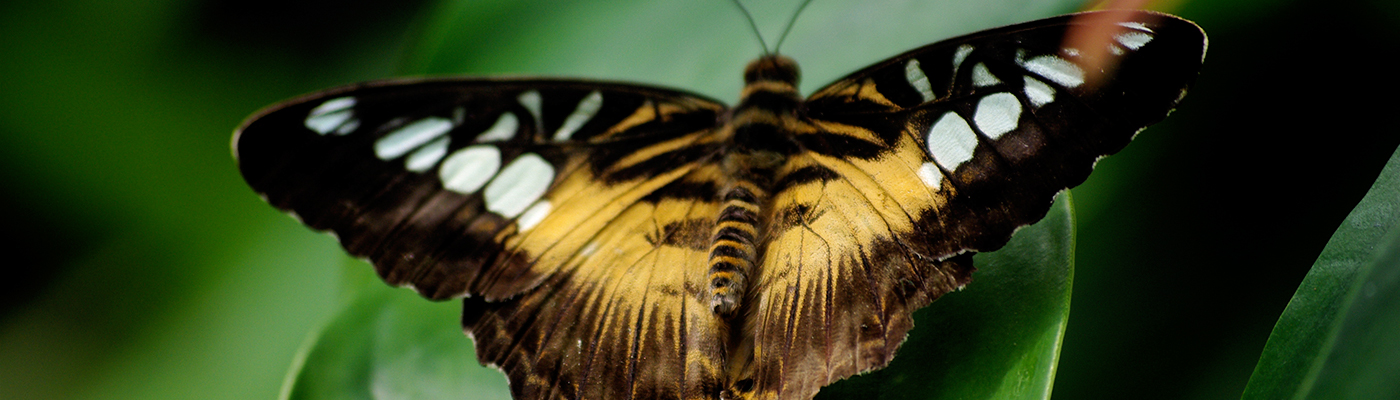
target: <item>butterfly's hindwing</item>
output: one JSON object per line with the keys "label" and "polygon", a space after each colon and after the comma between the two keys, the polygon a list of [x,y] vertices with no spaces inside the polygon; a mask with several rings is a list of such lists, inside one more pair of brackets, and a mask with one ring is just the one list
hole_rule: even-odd
{"label": "butterfly's hindwing", "polygon": [[723,325],[702,300],[705,289],[705,249],[693,246],[718,208],[718,204],[702,200],[673,197],[657,203],[638,202],[599,235],[575,260],[532,290],[511,301],[494,303],[468,298],[462,323],[476,340],[479,359],[500,366],[511,378],[512,390],[518,398],[702,398],[720,391],[724,350]]}
{"label": "butterfly's hindwing", "polygon": [[1095,52],[1065,46],[1066,32],[1086,25],[1086,13],[1026,23],[930,44],[851,74],[803,100],[796,95],[796,63],[769,55],[749,66],[743,100],[733,109],[692,94],[625,84],[558,80],[424,80],[380,82],[334,89],[274,106],[245,122],[233,144],[245,180],[272,205],[298,215],[310,227],[334,232],[349,253],[369,259],[386,282],[413,287],[428,298],[467,297],[462,323],[475,342],[479,360],[505,370],[516,399],[707,398],[808,399],[830,382],[887,365],[913,325],[912,312],[971,281],[972,253],[1003,247],[1014,230],[1043,218],[1055,193],[1084,181],[1098,158],[1120,151],[1140,129],[1163,118],[1183,96],[1203,61],[1205,34],[1189,21],[1154,13],[1127,13]]}

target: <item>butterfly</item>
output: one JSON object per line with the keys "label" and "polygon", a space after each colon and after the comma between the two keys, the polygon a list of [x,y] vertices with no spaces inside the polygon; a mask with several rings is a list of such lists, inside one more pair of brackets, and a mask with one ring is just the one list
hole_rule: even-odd
{"label": "butterfly", "polygon": [[249,118],[234,134],[235,157],[246,182],[272,205],[293,214],[313,229],[333,232],[348,253],[368,259],[386,283],[412,288],[430,300],[464,298],[463,327],[475,342],[480,362],[502,368],[517,399],[707,398],[806,399],[833,381],[887,365],[913,325],[910,313],[971,281],[973,253],[1001,248],[1016,229],[1043,218],[1057,192],[1085,181],[1097,159],[1123,149],[1141,129],[1164,118],[1182,99],[1204,60],[1206,36],[1194,23],[1162,13],[1134,12],[1112,25],[1108,38],[1089,49],[1066,46],[1063,37],[1096,13],[1068,15],[984,31],[920,47],[851,74],[803,98],[797,93],[798,66],[788,57],[769,53],[746,66],[741,100],[733,108],[696,94],[635,84],[578,80],[461,78],[378,81],[329,89],[268,107]]}

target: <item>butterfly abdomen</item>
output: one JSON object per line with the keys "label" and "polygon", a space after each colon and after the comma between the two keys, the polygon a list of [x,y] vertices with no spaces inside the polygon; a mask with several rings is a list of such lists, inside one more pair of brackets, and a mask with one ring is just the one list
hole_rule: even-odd
{"label": "butterfly abdomen", "polygon": [[752,271],[756,255],[755,239],[760,229],[759,222],[760,200],[766,193],[751,182],[741,181],[725,191],[723,198],[724,203],[712,233],[709,261],[709,274],[711,290],[710,306],[712,311],[721,315],[729,315],[738,307],[747,285],[747,277]]}

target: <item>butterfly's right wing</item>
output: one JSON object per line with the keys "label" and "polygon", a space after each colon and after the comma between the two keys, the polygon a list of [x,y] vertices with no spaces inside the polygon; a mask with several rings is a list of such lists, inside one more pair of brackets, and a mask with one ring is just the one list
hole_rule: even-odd
{"label": "butterfly's right wing", "polygon": [[[887,365],[913,326],[912,312],[970,281],[972,252],[996,250],[1008,242],[1014,230],[1042,219],[1058,192],[1085,181],[1097,159],[1123,149],[1139,130],[1162,119],[1180,100],[1200,69],[1205,49],[1205,33],[1192,22],[1161,14],[1129,12],[1106,24],[1089,23],[1112,13],[1088,13],[1063,16],[980,32],[915,49],[855,73],[811,95],[802,116],[814,127],[796,136],[803,150],[791,155],[779,170],[771,209],[773,225],[756,284],[760,286],[748,324],[755,328],[754,399],[807,399],[831,381]],[[1107,27],[1103,40],[1089,45],[1064,45],[1067,31]],[[1087,58],[1098,49],[1117,66],[1115,73]]]}
{"label": "butterfly's right wing", "polygon": [[707,286],[705,258],[709,227],[717,211],[714,156],[717,146],[708,139],[725,109],[720,103],[678,92],[623,84],[541,80],[430,80],[381,82],[333,89],[271,107],[248,120],[235,139],[235,152],[245,180],[272,205],[295,214],[310,227],[335,233],[349,254],[367,258],[387,283],[415,288],[425,297],[440,299],[467,296],[463,325],[474,337],[480,361],[503,368],[517,398],[689,397],[717,391],[722,354],[721,323],[700,299]]}

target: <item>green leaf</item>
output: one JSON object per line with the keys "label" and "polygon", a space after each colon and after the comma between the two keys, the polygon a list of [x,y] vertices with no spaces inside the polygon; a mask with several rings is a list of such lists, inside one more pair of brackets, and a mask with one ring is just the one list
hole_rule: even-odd
{"label": "green leaf", "polygon": [[379,285],[363,292],[359,299],[348,306],[304,350],[304,360],[294,367],[292,380],[284,391],[284,399],[298,400],[395,399],[511,399],[504,376],[496,370],[478,365],[471,342],[463,333],[458,323],[462,304],[456,301],[436,303],[425,300],[411,291]]}
{"label": "green leaf", "polygon": [[1400,371],[1400,300],[1400,230],[1393,229],[1400,220],[1400,150],[1397,150],[1368,193],[1337,230],[1307,275],[1274,328],[1244,393],[1243,399],[1324,399],[1347,398],[1363,399],[1400,398],[1400,381],[1394,378],[1395,371]]}
{"label": "green leaf", "polygon": [[1073,219],[1068,196],[1061,196],[1045,219],[1018,232],[1006,247],[997,252],[976,254],[974,280],[964,290],[948,294],[915,314],[916,326],[888,368],[829,385],[817,397],[823,399],[959,399],[1044,399],[1049,397],[1069,310],[1073,271]]}

